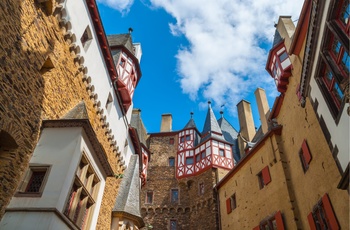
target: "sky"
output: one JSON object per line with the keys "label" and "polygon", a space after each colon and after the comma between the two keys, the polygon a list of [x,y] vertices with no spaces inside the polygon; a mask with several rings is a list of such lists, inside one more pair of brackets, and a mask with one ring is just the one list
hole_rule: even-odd
{"label": "sky", "polygon": [[160,132],[161,115],[171,113],[173,121],[172,127],[174,131],[184,128],[193,113],[193,117],[199,131],[202,131],[209,101],[217,118],[220,118],[220,110],[224,111],[223,115],[239,132],[239,125],[236,105],[243,99],[251,103],[255,125],[259,128],[260,124],[254,93],[257,87],[264,88],[271,108],[275,99],[279,94],[272,79],[265,69],[268,53],[272,46],[274,31],[274,25],[280,15],[290,15],[296,25],[304,0],[298,0],[161,0],[97,0],[100,15],[107,35],[114,34],[128,33],[128,28],[133,28],[132,37],[134,43],[141,43],[142,50],[141,65],[142,76],[134,95],[134,108],[141,108],[141,116],[148,133]]}

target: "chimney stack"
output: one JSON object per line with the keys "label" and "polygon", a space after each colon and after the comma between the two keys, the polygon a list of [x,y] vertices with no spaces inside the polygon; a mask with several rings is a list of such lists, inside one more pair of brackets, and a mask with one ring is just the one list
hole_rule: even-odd
{"label": "chimney stack", "polygon": [[160,132],[171,132],[172,130],[172,115],[170,114],[162,114],[161,128]]}
{"label": "chimney stack", "polygon": [[268,126],[267,119],[270,113],[270,109],[267,100],[265,90],[261,88],[257,88],[255,92],[254,92],[256,99],[258,107],[260,118],[262,130],[262,131],[265,135],[268,131]]}
{"label": "chimney stack", "polygon": [[253,138],[256,132],[253,118],[252,113],[251,106],[249,102],[244,100],[241,100],[237,105],[238,111],[238,115],[240,127],[240,132],[241,138],[239,138],[239,143],[241,158],[244,154],[244,151],[246,144],[243,140],[243,138],[247,140],[248,141],[252,141]]}

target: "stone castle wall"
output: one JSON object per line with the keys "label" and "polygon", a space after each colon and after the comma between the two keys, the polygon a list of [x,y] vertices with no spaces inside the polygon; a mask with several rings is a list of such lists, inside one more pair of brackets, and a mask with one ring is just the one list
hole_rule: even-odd
{"label": "stone castle wall", "polygon": [[[175,176],[175,167],[168,166],[168,160],[170,156],[176,158],[177,146],[177,133],[172,133],[174,134],[161,136],[161,134],[155,136],[151,136],[149,141],[150,145],[151,159],[148,170],[148,177],[146,186],[142,188],[141,197],[142,216],[147,227],[148,223],[153,226],[153,229],[169,229],[170,220],[176,220],[178,225],[178,229],[206,229],[211,230],[217,228],[217,217],[216,196],[213,192],[213,186],[216,180],[216,174],[215,170],[210,169],[197,176],[183,179],[177,180]],[[171,203],[171,189],[179,189],[179,203]],[[147,191],[153,191],[153,204],[146,204],[146,197]],[[199,187],[200,183],[204,183],[204,194],[200,194]],[[174,138],[175,142],[173,146],[169,144],[170,138]]]}
{"label": "stone castle wall", "polygon": [[[56,14],[50,6],[57,4],[53,0],[43,4],[35,3],[31,0],[2,0],[0,4],[0,13],[1,17],[0,28],[0,149],[0,220],[3,215],[6,207],[14,193],[28,164],[39,137],[42,119],[57,119],[64,115],[80,101],[84,99],[87,109],[91,124],[99,140],[106,152],[114,172],[118,172],[116,155],[110,142],[107,138],[100,115],[89,90],[79,63],[75,62],[75,53],[70,47],[69,42],[64,39],[65,28],[59,25]],[[97,229],[107,229],[110,225],[111,212],[117,194],[119,181],[114,178],[108,178],[101,207]]]}

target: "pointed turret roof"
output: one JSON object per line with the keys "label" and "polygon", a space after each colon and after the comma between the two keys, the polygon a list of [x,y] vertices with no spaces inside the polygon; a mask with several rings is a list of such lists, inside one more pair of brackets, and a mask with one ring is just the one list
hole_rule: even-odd
{"label": "pointed turret roof", "polygon": [[139,155],[132,155],[127,169],[126,170],[120,186],[119,190],[114,207],[112,211],[112,216],[122,216],[131,217],[136,220],[139,227],[144,225],[141,215],[140,206],[140,193],[139,170]]}
{"label": "pointed turret roof", "polygon": [[211,103],[209,100],[208,105],[208,110],[202,133],[203,139],[200,141],[203,142],[210,138],[216,138],[214,139],[224,140],[224,138],[222,134],[222,132],[214,114],[210,105]]}
{"label": "pointed turret roof", "polygon": [[123,34],[109,35],[107,36],[108,42],[110,47],[117,46],[123,46],[129,50],[132,54],[136,54],[134,52],[132,40],[132,37],[130,33],[126,33],[128,34]]}
{"label": "pointed turret roof", "polygon": [[191,112],[191,117],[187,124],[185,125],[184,129],[193,128],[197,128],[194,120],[192,116],[193,116],[193,112]]}

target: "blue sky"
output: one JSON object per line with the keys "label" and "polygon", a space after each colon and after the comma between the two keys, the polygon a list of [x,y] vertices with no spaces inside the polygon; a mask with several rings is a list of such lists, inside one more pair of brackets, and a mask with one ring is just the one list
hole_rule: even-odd
{"label": "blue sky", "polygon": [[112,34],[127,33],[129,26],[133,28],[133,42],[141,42],[143,54],[141,60],[142,77],[135,92],[134,99],[134,107],[142,110],[141,115],[148,132],[156,132],[160,130],[161,115],[165,113],[171,113],[173,117],[173,130],[178,130],[183,128],[190,118],[190,112],[194,112],[194,118],[198,129],[202,131],[208,105],[207,100],[212,101],[212,107],[216,116],[220,117],[219,110],[223,109],[225,118],[239,131],[239,125],[237,117],[236,104],[243,99],[251,102],[256,127],[260,125],[254,94],[255,88],[260,87],[265,89],[271,108],[278,93],[272,80],[265,70],[266,59],[273,40],[274,24],[278,19],[278,15],[291,15],[294,22],[298,17],[304,0],[248,0],[244,1],[234,0],[148,0],[98,0],[98,5],[103,24],[107,35]]}

